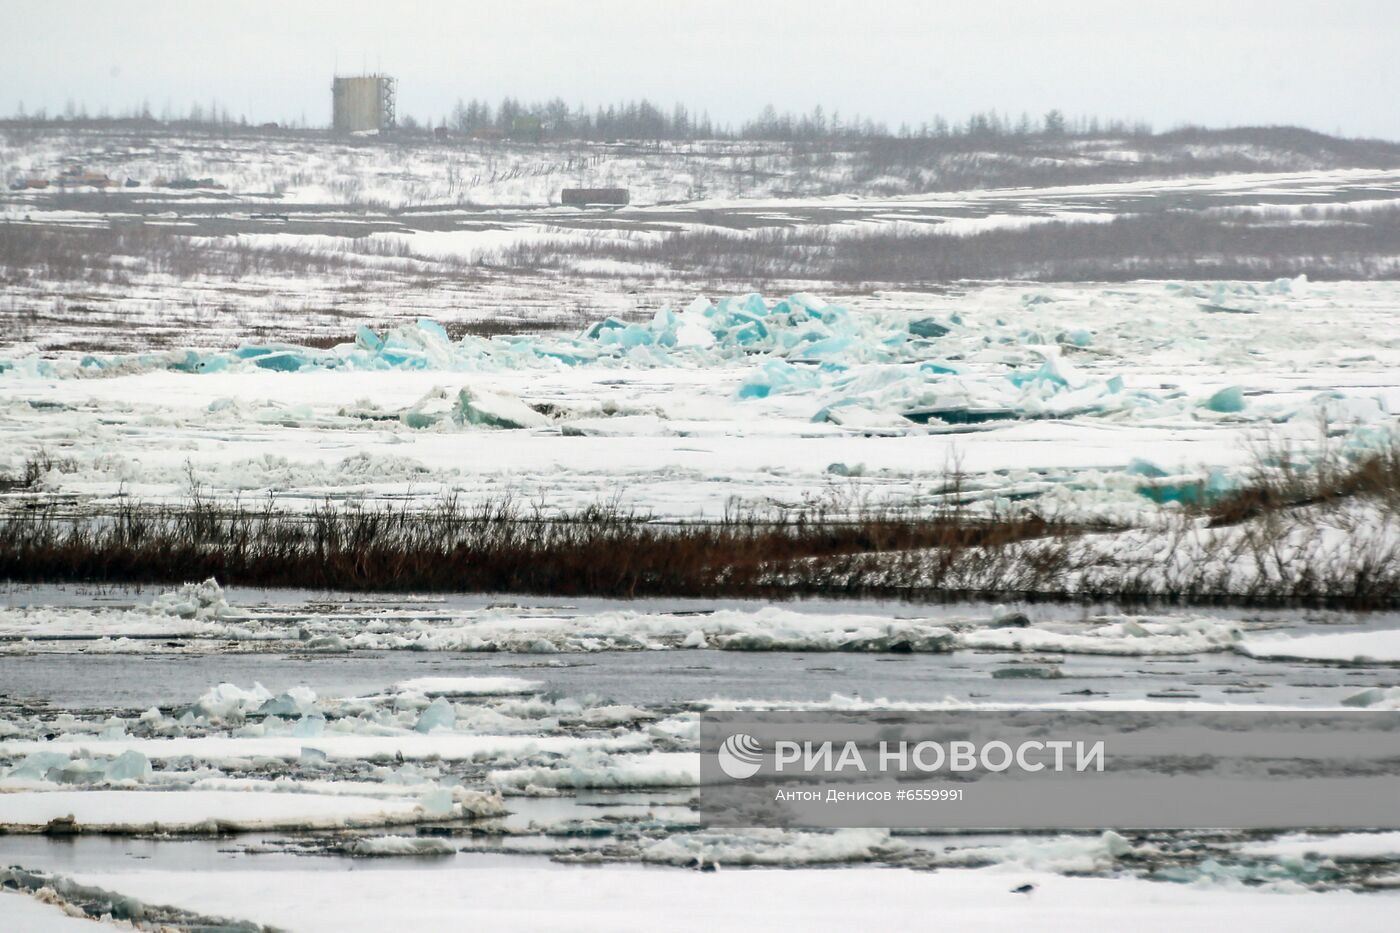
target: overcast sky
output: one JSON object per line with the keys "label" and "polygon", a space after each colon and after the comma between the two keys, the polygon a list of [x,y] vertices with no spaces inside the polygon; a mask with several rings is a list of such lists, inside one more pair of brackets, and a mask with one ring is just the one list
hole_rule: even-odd
{"label": "overcast sky", "polygon": [[1147,120],[1160,129],[1186,121],[1209,125],[1295,123],[1330,132],[1400,139],[1400,3],[1393,0],[1176,0],[1150,4],[1133,0],[927,0],[920,2],[793,0],[571,0],[495,0],[491,2],[299,2],[295,0],[114,0],[107,2],[46,1],[0,5],[0,111],[62,111],[68,101],[115,111],[149,102],[153,112],[214,101],[254,121],[305,119],[314,125],[329,123],[331,74],[381,69],[399,78],[399,113],[436,120],[460,97],[544,99],[556,96],[589,106],[639,96],[707,111],[719,122],[741,122],[770,102],[780,109],[807,110],[815,105],[898,124],[993,109],[1014,115],[1057,107],[1069,113]]}

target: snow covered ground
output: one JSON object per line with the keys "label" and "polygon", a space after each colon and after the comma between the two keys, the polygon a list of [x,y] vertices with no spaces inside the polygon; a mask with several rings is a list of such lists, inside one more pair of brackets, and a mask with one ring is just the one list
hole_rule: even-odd
{"label": "snow covered ground", "polygon": [[[194,139],[176,147],[182,155],[255,177],[226,179],[229,190],[187,192],[144,187],[97,192],[49,191],[0,192],[0,219],[8,236],[35,237],[86,231],[90,239],[31,262],[16,248],[0,264],[8,268],[0,349],[97,352],[192,345],[225,347],[254,338],[344,340],[358,323],[395,324],[426,316],[451,327],[572,328],[609,314],[635,320],[668,302],[683,306],[699,289],[808,288],[840,301],[880,286],[874,272],[836,285],[811,272],[797,285],[781,281],[790,270],[731,275],[706,265],[706,250],[679,263],[627,258],[627,249],[678,234],[710,234],[738,244],[783,233],[829,234],[836,241],[866,234],[940,234],[956,237],[991,230],[1023,230],[1049,221],[1088,222],[1181,212],[1209,225],[1226,211],[1242,227],[1359,223],[1301,214],[1352,207],[1363,217],[1400,205],[1400,171],[1246,159],[1246,172],[1202,176],[1196,152],[1176,169],[1091,183],[1055,183],[1055,174],[1037,174],[1035,184],[994,183],[956,190],[857,181],[837,171],[827,184],[791,190],[781,155],[772,170],[752,174],[744,157],[657,149],[633,156],[605,147],[601,164],[617,163],[615,179],[633,185],[633,206],[608,212],[548,206],[554,186],[576,181],[503,164],[499,191],[489,181],[464,205],[446,191],[425,191],[450,180],[442,162],[477,155],[450,146],[403,149],[302,140],[280,144],[258,156],[249,141]],[[325,165],[343,159],[345,178],[377,188],[369,202],[313,182],[319,170],[293,161],[299,147],[330,150]],[[1332,274],[1376,275],[1396,262],[1383,243],[1362,253],[1304,244],[1299,254],[1341,252]],[[85,145],[59,134],[52,140],[27,139],[0,153],[21,174],[57,160],[55,149]],[[179,175],[172,165],[158,171],[137,152],[123,162],[124,143],[94,146],[111,171],[149,180],[153,174]],[[724,185],[693,184],[672,164],[678,159],[743,164]],[[273,201],[259,172],[284,170],[299,179]],[[423,160],[410,172],[373,163],[396,156]],[[617,248],[616,255],[590,256],[576,251],[589,243]],[[542,257],[511,257],[500,252],[518,246],[541,248]],[[979,274],[1036,274],[1036,256],[1027,255],[1023,271]],[[894,282],[931,280],[915,267]],[[395,207],[423,199],[448,201],[419,209]],[[220,172],[193,165],[187,171],[201,177]],[[510,149],[509,160],[530,160],[529,152]],[[1091,156],[1075,152],[1065,164]]]}
{"label": "snow covered ground", "polygon": [[[457,139],[445,143],[418,137],[350,141],[312,132],[292,134],[51,125],[6,127],[0,134],[0,175],[7,184],[18,178],[52,178],[74,163],[136,185],[107,192],[169,203],[244,200],[273,210],[302,204],[409,209],[462,205],[505,206],[558,204],[560,187],[629,186],[633,204],[834,195],[874,196],[989,186],[986,180],[1022,187],[1057,176],[1104,181],[1172,176],[1191,171],[1277,173],[1333,170],[1349,164],[1384,164],[1395,157],[1386,147],[1333,140],[1332,151],[1282,130],[1274,139],[1142,139],[1114,137],[1030,141],[986,140],[983,146],[929,144],[892,164],[876,166],[862,141],[815,146],[777,142],[715,140],[522,143]],[[183,190],[158,185],[159,180],[212,181]],[[22,201],[44,192],[22,192]]]}

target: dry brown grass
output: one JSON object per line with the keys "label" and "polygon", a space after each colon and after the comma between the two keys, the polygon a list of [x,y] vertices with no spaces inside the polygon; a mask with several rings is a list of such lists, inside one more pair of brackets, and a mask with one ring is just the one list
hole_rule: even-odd
{"label": "dry brown grass", "polygon": [[229,584],[358,590],[508,592],[625,598],[651,596],[786,598],[805,596],[874,596],[924,600],[1001,599],[1391,608],[1400,606],[1400,455],[1389,449],[1360,458],[1327,457],[1311,462],[1275,455],[1261,458],[1252,481],[1218,503],[1163,515],[1152,527],[1094,527],[1036,513],[1022,505],[1013,512],[974,515],[956,504],[921,513],[828,502],[775,512],[734,511],[717,521],[662,522],[606,504],[558,516],[506,499],[470,507],[448,499],[429,509],[328,503],[308,513],[203,500],[168,508],[129,502],[108,513],[74,512],[71,504],[42,497],[42,477],[62,463],[34,462],[5,484],[11,492],[29,490],[22,507],[0,514],[0,578],[16,581],[177,582],[213,576]]}
{"label": "dry brown grass", "polygon": [[168,582],[215,576],[225,583],[362,590],[502,591],[623,597],[655,595],[702,596],[789,596],[812,593],[885,593],[899,591],[911,582],[898,555],[943,555],[932,562],[919,559],[923,576],[931,569],[986,579],[967,564],[994,564],[1010,543],[1072,534],[1073,529],[1032,516],[1019,519],[971,520],[952,514],[923,518],[886,514],[839,520],[803,513],[794,518],[737,513],[714,522],[669,524],[603,505],[562,517],[547,517],[506,500],[467,508],[450,499],[429,510],[326,505],[306,514],[196,502],[182,507],[147,507],[132,503],[104,516],[73,515],[60,505],[43,505],[0,518],[0,578],[21,581],[85,580],[89,581]]}
{"label": "dry brown grass", "polygon": [[1354,500],[1368,501],[1395,511],[1400,504],[1400,446],[1394,446],[1353,458],[1347,458],[1330,451],[1316,458],[1299,457],[1289,450],[1267,450],[1260,453],[1247,483],[1241,488],[1209,506],[1206,513],[1214,527],[1234,525],[1269,514]]}

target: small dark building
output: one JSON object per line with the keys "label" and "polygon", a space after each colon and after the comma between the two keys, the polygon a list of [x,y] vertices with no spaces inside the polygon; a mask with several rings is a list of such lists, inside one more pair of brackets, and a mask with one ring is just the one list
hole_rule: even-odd
{"label": "small dark building", "polygon": [[561,204],[568,206],[625,206],[629,204],[630,198],[628,188],[566,188],[561,190]]}

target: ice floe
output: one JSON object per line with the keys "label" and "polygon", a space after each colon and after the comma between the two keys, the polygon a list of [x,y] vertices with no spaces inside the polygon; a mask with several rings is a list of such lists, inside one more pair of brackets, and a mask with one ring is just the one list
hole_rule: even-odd
{"label": "ice floe", "polygon": [[1312,859],[1400,860],[1400,832],[1354,832],[1331,835],[1299,834],[1287,834],[1273,839],[1249,842],[1239,847],[1239,854],[1293,861]]}
{"label": "ice floe", "polygon": [[201,583],[185,585],[175,590],[164,593],[152,600],[151,606],[156,612],[188,619],[220,619],[235,618],[239,615],[228,605],[222,589],[215,579],[211,578]]}
{"label": "ice floe", "polygon": [[20,792],[0,794],[0,827],[9,832],[58,831],[114,833],[153,832],[208,832],[334,828],[403,824],[423,821],[424,813],[416,801],[307,794],[262,794],[228,791],[175,792],[128,790],[89,790],[81,791]]}
{"label": "ice floe", "polygon": [[534,693],[540,688],[541,682],[516,677],[500,676],[429,676],[409,679],[395,684],[395,690],[411,693],[420,693],[431,696],[484,696]]}
{"label": "ice floe", "polygon": [[594,751],[580,751],[567,756],[555,765],[494,770],[489,773],[490,780],[504,791],[529,795],[541,789],[585,789],[672,787],[692,787],[700,784],[700,757],[698,753],[682,752],[654,752],[643,755],[609,755]]}
{"label": "ice floe", "polygon": [[[1087,655],[1160,656],[1231,652],[1261,657],[1400,660],[1400,645],[1392,631],[1312,634],[1301,637],[1251,631],[1240,619],[1205,614],[1112,614],[1069,620],[1019,618],[1012,626],[994,612],[878,615],[861,612],[815,611],[772,605],[698,612],[647,611],[620,606],[587,611],[503,606],[422,613],[400,611],[369,614],[307,612],[294,615],[262,609],[227,609],[234,621],[180,619],[174,629],[165,624],[171,617],[156,609],[65,607],[0,608],[0,650],[31,650],[31,639],[63,635],[45,650],[151,651],[147,633],[193,638],[164,650],[203,651],[239,643],[317,651],[400,650],[447,652],[518,652],[534,654],[677,650],[939,653],[978,651]],[[191,715],[214,721],[239,721],[251,715],[304,718],[320,711],[315,693],[303,689],[275,695],[261,686],[220,685],[211,688],[188,708]],[[401,707],[421,715],[432,698],[531,694],[539,682],[513,677],[454,677],[446,675],[405,680],[394,686]],[[432,716],[446,717],[446,706]]]}
{"label": "ice floe", "polygon": [[386,836],[364,837],[353,840],[346,848],[350,854],[362,857],[428,856],[442,856],[455,854],[456,848],[448,841],[441,838],[397,836]]}
{"label": "ice floe", "polygon": [[1245,639],[1240,646],[1242,651],[1254,657],[1300,659],[1346,663],[1367,661],[1389,663],[1400,663],[1400,630],[1321,633],[1295,636],[1261,636]]}
{"label": "ice floe", "polygon": [[586,738],[564,735],[480,735],[438,730],[430,735],[410,732],[399,735],[326,734],[315,738],[217,735],[116,739],[60,738],[41,742],[9,740],[0,742],[0,754],[15,756],[40,751],[111,757],[132,749],[157,762],[186,757],[210,761],[259,758],[292,761],[300,759],[304,747],[313,747],[332,761],[378,761],[442,759],[457,760],[496,757],[514,758],[537,754],[565,754],[586,749],[624,751],[648,744],[639,736]]}

